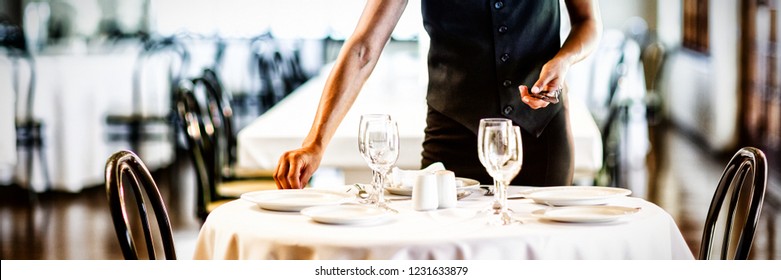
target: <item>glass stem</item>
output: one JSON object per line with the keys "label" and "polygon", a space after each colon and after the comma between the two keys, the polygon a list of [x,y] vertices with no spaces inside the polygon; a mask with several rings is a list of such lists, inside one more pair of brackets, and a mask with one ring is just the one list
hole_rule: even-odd
{"label": "glass stem", "polygon": [[494,179],[493,182],[493,187],[491,191],[493,192],[494,202],[492,208],[496,214],[497,213],[501,210],[500,194],[499,193],[500,188],[500,184],[498,180]]}
{"label": "glass stem", "polygon": [[386,170],[381,172],[377,172],[378,174],[378,182],[376,190],[377,200],[377,204],[379,205],[383,205],[385,204],[384,197],[384,187],[386,179],[387,174]]}
{"label": "glass stem", "polygon": [[369,193],[369,197],[367,198],[370,203],[373,203],[377,201],[377,190],[380,183],[379,182],[380,173],[375,170],[372,170],[371,190],[367,190],[367,193]]}
{"label": "glass stem", "polygon": [[499,203],[498,204],[499,209],[495,209],[497,213],[503,213],[507,211],[507,193],[508,183],[499,180],[495,180],[495,188],[494,192],[495,204]]}

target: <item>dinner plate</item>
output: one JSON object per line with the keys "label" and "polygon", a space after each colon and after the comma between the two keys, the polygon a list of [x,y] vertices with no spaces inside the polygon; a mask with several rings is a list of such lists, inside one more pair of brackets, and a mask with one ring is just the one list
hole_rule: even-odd
{"label": "dinner plate", "polygon": [[542,219],[561,222],[580,223],[601,223],[614,221],[623,217],[634,214],[640,211],[640,208],[636,208],[619,206],[570,206],[566,207],[557,207],[537,210],[532,212],[532,215]]}
{"label": "dinner plate", "polygon": [[323,206],[309,207],[301,210],[301,214],[309,217],[314,221],[321,223],[347,225],[353,225],[360,224],[362,225],[379,223],[385,221],[391,217],[390,212],[377,207],[362,205],[346,204],[348,205],[339,205]]}
{"label": "dinner plate", "polygon": [[249,192],[241,195],[242,199],[258,204],[258,206],[264,209],[278,211],[299,211],[305,208],[314,206],[335,205],[346,202],[354,198],[352,194],[329,190],[315,189],[285,189],[281,190],[269,190]]}
{"label": "dinner plate", "polygon": [[563,186],[561,187],[547,187],[534,189],[526,192],[525,196],[531,199],[536,203],[554,206],[568,206],[591,205],[599,205],[608,203],[613,198],[627,196],[631,194],[630,190],[622,188],[587,186]]}
{"label": "dinner plate", "polygon": [[[469,189],[479,187],[480,184],[479,181],[472,179],[460,177],[456,177],[456,189],[460,191],[461,190]],[[412,186],[396,186],[392,187],[386,187],[389,193],[397,195],[407,196],[411,196],[412,190]]]}

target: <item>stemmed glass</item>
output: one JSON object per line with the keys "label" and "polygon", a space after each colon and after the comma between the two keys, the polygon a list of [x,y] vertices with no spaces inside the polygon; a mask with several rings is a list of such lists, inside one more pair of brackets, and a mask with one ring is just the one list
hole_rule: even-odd
{"label": "stemmed glass", "polygon": [[367,117],[361,124],[359,131],[359,150],[371,169],[378,174],[377,180],[373,182],[373,187],[377,206],[384,208],[389,209],[385,203],[383,195],[385,182],[387,178],[388,173],[396,162],[399,155],[399,146],[398,127],[395,121],[381,117],[379,118],[371,118]]}
{"label": "stemmed glass", "polygon": [[[486,136],[485,134],[487,130],[500,129],[505,129],[508,127],[512,126],[511,120],[503,118],[485,118],[480,120],[478,132],[478,156],[481,163],[486,169],[490,168],[490,162],[486,160],[485,154],[483,148],[483,143]],[[498,182],[494,178],[493,182],[493,186],[489,188],[487,195],[493,194],[496,199],[497,197],[496,192],[498,189]],[[493,208],[489,210],[500,209],[500,205],[498,199],[494,201]]]}
{"label": "stemmed glass", "polygon": [[478,138],[478,152],[481,162],[484,166],[495,182],[495,188],[494,192],[495,202],[493,217],[497,217],[491,223],[502,225],[512,224],[515,220],[511,218],[510,211],[507,207],[507,189],[511,180],[517,175],[521,168],[522,162],[522,140],[519,126],[515,126],[508,120],[492,118],[481,120]]}
{"label": "stemmed glass", "polygon": [[[360,116],[359,131],[359,142],[358,140],[359,151],[361,155],[367,163],[370,161],[369,155],[366,151],[363,143],[362,136],[366,127],[366,123],[372,121],[379,120],[386,121],[390,121],[391,119],[390,115],[386,114],[364,114]],[[379,174],[376,170],[372,170],[372,179],[371,184],[372,190],[369,190],[365,193],[368,193],[368,197],[364,199],[364,203],[376,203],[377,199],[376,192],[373,188],[379,184]]]}

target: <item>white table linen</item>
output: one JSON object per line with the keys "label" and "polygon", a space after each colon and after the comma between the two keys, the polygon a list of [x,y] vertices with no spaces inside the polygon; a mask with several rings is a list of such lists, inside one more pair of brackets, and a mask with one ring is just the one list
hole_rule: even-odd
{"label": "white table linen", "polygon": [[[358,152],[357,141],[358,124],[362,114],[375,113],[390,114],[398,123],[400,142],[400,155],[396,165],[406,169],[417,169],[421,167],[421,156],[427,110],[425,97],[427,84],[424,66],[415,56],[405,52],[383,54],[374,71],[364,86],[361,93],[347,114],[327,147],[320,166],[347,169],[363,169],[369,171],[365,161]],[[241,167],[263,169],[274,169],[281,155],[286,151],[299,148],[311,126],[330,67],[325,67],[321,72],[239,132],[238,137],[238,163]],[[601,134],[584,104],[578,99],[570,98],[570,118],[574,141],[575,181],[592,179],[602,164],[602,147]]]}
{"label": "white table linen", "polygon": [[[108,114],[130,113],[132,101],[132,75],[137,56],[137,50],[126,50],[116,52],[81,54],[42,54],[34,57],[36,74],[34,115],[43,123],[43,149],[47,157],[49,174],[54,189],[69,192],[77,192],[86,186],[102,184],[106,159],[115,151],[122,148],[128,148],[127,143],[108,143],[106,118]],[[151,63],[145,70],[145,80],[143,84],[145,99],[144,107],[145,113],[165,115],[168,111],[169,98],[168,87],[158,79],[165,77],[167,68],[158,63]],[[149,166],[154,169],[170,162],[173,154],[172,144],[159,141],[145,143],[139,152]],[[36,154],[32,185],[35,190],[40,191],[44,189],[44,181],[41,172],[39,159]],[[14,90],[2,86],[0,96],[15,96]],[[16,176],[25,177],[20,166],[15,167]],[[29,81],[29,73],[22,73],[22,81]],[[5,64],[0,64],[0,73],[6,73]],[[9,178],[0,178],[0,181],[9,181]],[[152,95],[160,99],[151,99]]]}
{"label": "white table linen", "polygon": [[390,221],[376,225],[333,225],[317,223],[297,212],[276,212],[262,209],[252,202],[241,200],[232,201],[214,210],[201,228],[194,254],[194,259],[382,259],[476,259],[597,260],[630,259],[654,260],[661,259],[693,259],[693,256],[671,216],[659,207],[642,199],[630,197],[616,199],[610,204],[643,208],[637,213],[608,223],[562,223],[539,220],[530,214],[534,210],[547,208],[528,199],[510,200],[509,206],[525,223],[507,226],[489,226],[484,216],[475,216],[476,212],[490,205],[493,198],[476,193],[458,202],[456,208],[420,212],[413,210],[410,200],[392,202],[391,206],[400,211]]}
{"label": "white table linen", "polygon": [[17,163],[16,154],[16,136],[14,112],[15,97],[14,93],[13,84],[12,61],[7,57],[0,56],[0,183],[5,182],[2,179],[4,174],[10,174],[13,167]]}

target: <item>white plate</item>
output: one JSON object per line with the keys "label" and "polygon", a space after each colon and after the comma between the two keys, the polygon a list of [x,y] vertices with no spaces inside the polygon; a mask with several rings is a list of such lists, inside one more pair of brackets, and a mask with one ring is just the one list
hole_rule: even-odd
{"label": "white plate", "polygon": [[301,210],[301,214],[309,217],[316,222],[331,224],[351,225],[360,224],[372,224],[381,222],[387,220],[391,215],[388,211],[375,207],[363,205],[351,205],[343,205],[323,206],[311,207]]}
{"label": "white plate", "polygon": [[479,187],[480,183],[480,182],[474,179],[460,177],[456,177],[456,185],[458,190],[463,189],[474,188]]}
{"label": "white plate", "polygon": [[314,206],[333,205],[340,204],[355,198],[351,194],[331,190],[313,189],[285,189],[283,190],[269,190],[249,192],[241,195],[242,199],[258,204],[263,209],[278,211],[299,211],[305,208]]}
{"label": "white plate", "polygon": [[565,186],[561,187],[547,187],[539,188],[526,192],[525,196],[533,200],[537,203],[554,206],[598,205],[608,203],[612,198],[627,196],[631,194],[631,190],[620,188],[588,186]]}
{"label": "white plate", "polygon": [[582,223],[597,223],[610,222],[629,215],[634,214],[640,211],[640,208],[635,208],[619,206],[572,206],[568,207],[560,207],[537,210],[532,212],[533,216],[543,219],[561,222]]}
{"label": "white plate", "polygon": [[[472,179],[460,177],[456,177],[456,189],[460,191],[462,190],[474,188],[479,187],[480,184],[479,181]],[[412,191],[412,187],[402,186],[395,186],[393,187],[386,187],[389,193],[397,195],[407,196],[411,196]]]}

